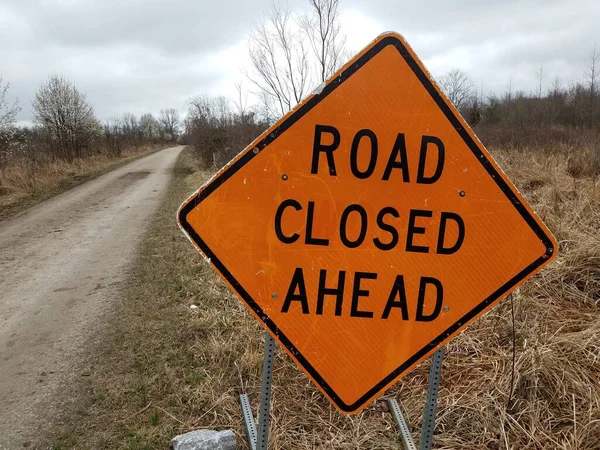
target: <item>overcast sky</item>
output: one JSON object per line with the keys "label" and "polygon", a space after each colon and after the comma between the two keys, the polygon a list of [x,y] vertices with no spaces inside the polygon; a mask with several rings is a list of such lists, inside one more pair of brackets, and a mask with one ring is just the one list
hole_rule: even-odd
{"label": "overcast sky", "polygon": [[[31,121],[31,100],[37,88],[50,74],[59,73],[74,81],[88,96],[101,120],[127,112],[138,114],[173,107],[184,111],[186,98],[202,93],[235,97],[235,83],[244,79],[243,72],[248,64],[248,31],[263,15],[272,0],[0,0],[0,76],[11,84],[10,95],[18,98],[23,109],[19,116],[20,121]],[[382,32],[392,30],[402,33],[435,77],[455,67],[465,70],[485,93],[502,93],[511,79],[513,90],[535,91],[538,68],[543,64],[545,88],[558,76],[564,85],[582,80],[586,60],[595,42],[600,48],[600,0],[423,0],[340,0],[342,11],[342,25],[347,37],[347,47],[355,53]],[[289,7],[295,11],[307,11],[307,0],[289,0]]]}

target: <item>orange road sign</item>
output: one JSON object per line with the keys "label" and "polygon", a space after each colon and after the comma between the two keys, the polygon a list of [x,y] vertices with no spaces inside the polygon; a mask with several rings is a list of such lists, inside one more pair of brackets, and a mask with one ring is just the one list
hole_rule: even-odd
{"label": "orange road sign", "polygon": [[183,204],[179,212],[180,226],[239,298],[338,409],[345,413],[357,413],[414,367],[554,258],[557,246],[551,234],[501,170],[401,36],[389,33],[380,36],[303,102],[266,131]]}

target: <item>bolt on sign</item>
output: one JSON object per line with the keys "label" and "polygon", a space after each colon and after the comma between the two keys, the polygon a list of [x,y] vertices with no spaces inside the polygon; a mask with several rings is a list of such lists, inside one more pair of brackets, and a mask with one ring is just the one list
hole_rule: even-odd
{"label": "bolt on sign", "polygon": [[326,396],[343,413],[357,413],[382,392],[548,263],[556,255],[555,239],[497,165],[400,34],[388,33],[380,36],[311,95],[259,137],[183,204],[179,212],[180,226],[232,290]]}

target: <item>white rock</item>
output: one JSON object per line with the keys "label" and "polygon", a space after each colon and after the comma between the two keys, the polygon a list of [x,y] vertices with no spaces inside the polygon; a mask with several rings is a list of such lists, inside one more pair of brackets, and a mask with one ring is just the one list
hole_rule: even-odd
{"label": "white rock", "polygon": [[194,304],[192,304],[191,306],[190,304],[190,309],[195,310],[199,307],[198,306]]}
{"label": "white rock", "polygon": [[171,446],[173,450],[236,450],[236,441],[235,434],[230,430],[219,431],[211,430],[198,430],[176,436],[171,441]]}

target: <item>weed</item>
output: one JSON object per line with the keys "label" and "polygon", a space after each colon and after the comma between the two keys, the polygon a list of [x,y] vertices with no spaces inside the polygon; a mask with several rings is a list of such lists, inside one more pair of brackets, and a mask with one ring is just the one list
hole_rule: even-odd
{"label": "weed", "polygon": [[151,425],[156,426],[159,424],[160,418],[160,414],[157,412],[153,412],[150,416],[150,421]]}

